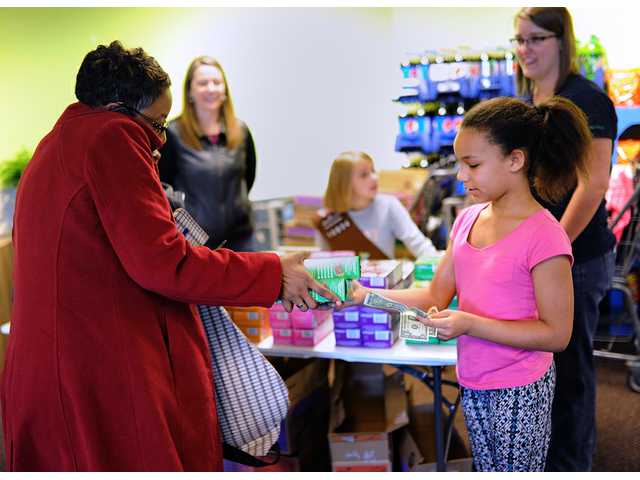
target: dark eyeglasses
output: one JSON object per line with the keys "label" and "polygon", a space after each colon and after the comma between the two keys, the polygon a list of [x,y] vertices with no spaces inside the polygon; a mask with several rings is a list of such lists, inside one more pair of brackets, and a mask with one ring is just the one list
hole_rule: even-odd
{"label": "dark eyeglasses", "polygon": [[547,39],[552,38],[557,38],[560,36],[552,33],[548,35],[535,35],[528,38],[516,37],[510,39],[510,42],[514,48],[517,47],[522,47],[526,45],[533,47],[539,46],[543,42]]}
{"label": "dark eyeglasses", "polygon": [[141,117],[149,123],[155,131],[159,133],[160,135],[165,134],[168,129],[168,122],[165,120],[163,124],[154,119],[144,114],[138,110],[129,106],[125,106],[129,111],[133,112]]}

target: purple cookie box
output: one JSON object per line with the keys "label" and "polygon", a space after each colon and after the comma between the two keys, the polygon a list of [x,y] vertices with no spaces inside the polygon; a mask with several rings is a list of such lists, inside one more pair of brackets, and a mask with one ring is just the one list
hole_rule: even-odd
{"label": "purple cookie box", "polygon": [[[399,315],[393,315],[386,311],[366,307],[362,307],[359,315],[360,325],[363,330],[390,330],[394,328],[394,325],[397,325],[399,319]],[[366,308],[366,312],[362,310]]]}
{"label": "purple cookie box", "polygon": [[334,331],[336,346],[358,347],[362,346],[362,334],[358,328],[342,329],[335,328]]}
{"label": "purple cookie box", "polygon": [[397,339],[399,334],[399,329],[396,329],[390,330],[363,331],[361,332],[362,340],[362,346],[368,348],[391,348]]}
{"label": "purple cookie box", "polygon": [[300,195],[293,197],[293,203],[301,205],[308,205],[322,207],[323,203],[323,197],[319,196],[308,196]]}
{"label": "purple cookie box", "polygon": [[349,329],[358,328],[360,324],[359,321],[359,315],[360,307],[350,307],[339,310],[334,310],[333,315],[334,329]]}

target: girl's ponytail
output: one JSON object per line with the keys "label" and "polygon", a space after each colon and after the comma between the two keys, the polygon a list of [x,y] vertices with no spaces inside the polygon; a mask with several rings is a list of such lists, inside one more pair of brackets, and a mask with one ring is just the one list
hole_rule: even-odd
{"label": "girl's ponytail", "polygon": [[472,128],[486,133],[493,144],[499,145],[505,155],[516,149],[524,150],[527,156],[526,173],[530,182],[543,199],[552,203],[559,201],[576,186],[577,177],[587,177],[586,157],[591,141],[591,136],[585,114],[569,100],[555,96],[535,107],[518,99],[507,97],[499,97],[478,103],[466,113],[461,128]]}
{"label": "girl's ponytail", "polygon": [[537,140],[532,143],[529,150],[529,176],[539,195],[546,201],[555,202],[560,200],[575,187],[578,176],[587,177],[586,156],[592,139],[585,114],[572,101],[556,96],[534,107],[538,119],[539,133]]}

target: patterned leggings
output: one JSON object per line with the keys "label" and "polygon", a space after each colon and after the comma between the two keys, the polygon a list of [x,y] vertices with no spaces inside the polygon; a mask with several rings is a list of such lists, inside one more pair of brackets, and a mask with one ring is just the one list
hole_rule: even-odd
{"label": "patterned leggings", "polygon": [[553,363],[546,374],[534,383],[519,387],[489,390],[474,390],[461,386],[462,404],[470,441],[475,468],[479,471],[543,471],[551,434],[551,408],[555,385],[555,367]]}

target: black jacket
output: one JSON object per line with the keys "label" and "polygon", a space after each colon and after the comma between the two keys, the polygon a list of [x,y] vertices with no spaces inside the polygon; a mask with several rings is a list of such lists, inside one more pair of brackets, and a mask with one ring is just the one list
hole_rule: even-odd
{"label": "black jacket", "polygon": [[185,193],[185,207],[210,236],[207,246],[214,248],[220,245],[225,240],[229,243],[252,234],[253,228],[251,205],[247,196],[255,180],[256,163],[255,148],[250,131],[243,122],[244,142],[231,151],[226,147],[226,134],[221,132],[214,144],[207,136],[201,138],[203,150],[195,150],[184,143],[179,134],[179,123],[174,119],[169,125],[166,143],[162,149],[159,164],[160,178],[177,190]]}

